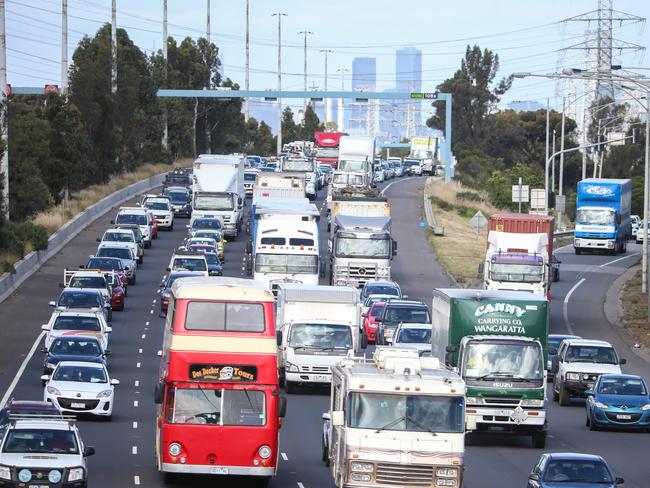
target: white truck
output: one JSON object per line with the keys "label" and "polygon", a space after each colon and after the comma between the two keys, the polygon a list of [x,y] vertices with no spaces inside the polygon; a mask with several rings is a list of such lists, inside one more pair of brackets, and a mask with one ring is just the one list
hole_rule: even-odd
{"label": "white truck", "polygon": [[297,384],[322,384],[331,382],[331,367],[350,354],[359,353],[368,343],[361,338],[359,323],[360,312],[359,291],[351,287],[322,286],[291,283],[279,284],[276,305],[276,320],[278,347],[278,361],[280,378],[284,378],[286,393],[293,393]]}
{"label": "white truck", "polygon": [[363,217],[344,215],[338,215],[335,219],[329,242],[331,275],[330,280],[332,285],[361,287],[369,280],[391,280],[391,260],[397,253],[397,243],[391,236],[390,230],[391,218],[383,216]]}
{"label": "white truck", "polygon": [[262,283],[275,293],[280,282],[294,282],[317,285],[323,267],[321,263],[319,239],[319,226],[320,211],[305,198],[262,198],[253,199],[251,235],[247,248],[249,274],[252,274],[254,279]]}
{"label": "white truck", "polygon": [[436,358],[419,356],[417,351],[378,347],[371,358],[348,358],[332,368],[330,411],[323,416],[322,458],[329,466],[337,488],[367,487],[388,488],[396,486],[447,487],[462,487],[466,430],[473,430],[472,417],[465,419],[465,384],[458,374],[442,366]]}
{"label": "white truck", "polygon": [[243,219],[243,209],[245,198],[244,176],[245,162],[245,156],[238,154],[231,155],[200,155],[193,165],[193,183],[192,214],[190,226],[195,219],[210,216],[217,216],[222,222],[225,236],[236,237],[241,230]]}
{"label": "white truck", "polygon": [[331,231],[331,223],[334,222],[338,215],[344,215],[362,217],[390,217],[391,213],[390,202],[376,189],[355,190],[348,188],[332,193],[331,210],[328,217],[328,231]]}
{"label": "white truck", "polygon": [[337,167],[333,174],[328,190],[327,203],[328,201],[328,209],[331,209],[332,193],[347,187],[362,188],[370,188],[374,183],[373,165],[375,154],[375,137],[349,136],[342,136],[339,145],[339,153]]}
{"label": "white truck", "polygon": [[305,184],[305,192],[307,197],[311,200],[315,199],[317,194],[318,186],[316,170],[316,162],[314,158],[300,157],[286,157],[280,159],[280,172],[285,174],[301,176],[304,178]]}
{"label": "white truck", "polygon": [[252,192],[253,199],[260,197],[285,198],[303,198],[306,196],[305,185],[305,177],[294,173],[264,172],[260,172],[257,177]]}
{"label": "white truck", "polygon": [[416,159],[420,160],[422,169],[422,174],[430,175],[433,176],[437,165],[438,139],[434,137],[414,137],[411,141],[411,147],[408,159]]}

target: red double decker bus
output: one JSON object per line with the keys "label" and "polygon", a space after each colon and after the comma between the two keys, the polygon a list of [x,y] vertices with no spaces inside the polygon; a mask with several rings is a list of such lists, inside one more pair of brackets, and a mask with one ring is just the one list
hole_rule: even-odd
{"label": "red double decker bus", "polygon": [[172,287],[165,330],[159,379],[155,396],[158,404],[156,450],[158,470],[170,476],[174,473],[253,476],[268,479],[276,473],[279,450],[279,431],[286,407],[284,397],[280,396],[277,372],[277,352],[274,313],[274,296],[266,288],[252,280],[232,278],[190,277],[178,279]]}

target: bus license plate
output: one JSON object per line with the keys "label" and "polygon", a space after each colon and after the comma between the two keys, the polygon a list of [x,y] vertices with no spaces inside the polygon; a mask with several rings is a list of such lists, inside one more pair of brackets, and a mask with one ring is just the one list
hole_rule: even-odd
{"label": "bus license plate", "polygon": [[631,415],[627,414],[617,414],[616,417],[617,419],[624,420],[631,420]]}
{"label": "bus license plate", "polygon": [[226,467],[213,467],[211,468],[210,469],[210,474],[227,475],[228,473],[228,468]]}
{"label": "bus license plate", "polygon": [[76,403],[72,402],[71,404],[71,408],[85,408],[85,403]]}

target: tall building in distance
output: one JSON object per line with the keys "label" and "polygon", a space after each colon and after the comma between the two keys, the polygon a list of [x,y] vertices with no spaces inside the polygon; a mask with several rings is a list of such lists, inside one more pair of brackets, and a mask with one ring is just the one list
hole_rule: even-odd
{"label": "tall building in distance", "polygon": [[[396,78],[396,88],[398,92],[422,92],[422,51],[413,47],[406,47],[396,50],[396,62],[395,66]],[[401,137],[407,137],[411,138],[422,130],[422,118],[421,114],[422,106],[421,102],[401,100],[396,102],[396,107],[394,108],[395,124]]]}
{"label": "tall building in distance", "polygon": [[[346,126],[349,130],[350,134],[361,135],[374,135],[377,125],[378,114],[376,109],[377,105],[376,100],[369,100],[368,102],[358,103],[350,102],[349,118]],[[352,68],[352,91],[376,91],[376,59],[372,57],[358,57],[353,59]]]}

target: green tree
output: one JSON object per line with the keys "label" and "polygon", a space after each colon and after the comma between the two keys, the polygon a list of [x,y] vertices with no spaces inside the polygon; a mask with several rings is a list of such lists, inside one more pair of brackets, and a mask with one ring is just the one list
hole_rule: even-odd
{"label": "green tree", "polygon": [[282,114],[282,141],[285,143],[300,140],[301,134],[301,128],[296,124],[294,120],[294,116],[293,112],[288,105],[284,110]]}
{"label": "green tree", "polygon": [[324,130],[324,126],[320,121],[318,117],[311,104],[308,104],[304,114],[304,118],[300,128],[300,140],[311,141],[313,142],[315,140],[314,135],[315,132]]}

